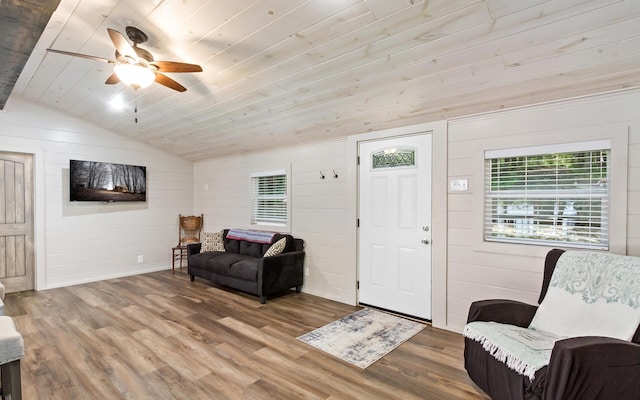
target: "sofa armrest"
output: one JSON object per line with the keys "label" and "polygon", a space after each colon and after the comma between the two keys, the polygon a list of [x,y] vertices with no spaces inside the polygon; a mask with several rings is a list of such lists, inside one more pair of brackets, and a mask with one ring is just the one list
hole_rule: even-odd
{"label": "sofa armrest", "polygon": [[640,400],[640,344],[611,338],[599,337],[579,337],[562,340],[555,343],[547,373],[547,382],[543,396],[545,400],[605,400],[611,399],[622,400]]}
{"label": "sofa armrest", "polygon": [[304,263],[305,251],[284,252],[278,255],[261,258],[258,268],[258,285],[259,295],[264,301],[264,296],[273,294],[295,287],[298,292],[303,284],[304,270]]}
{"label": "sofa armrest", "polygon": [[301,266],[304,259],[305,253],[304,251],[294,251],[292,252],[288,252],[262,258],[262,264],[264,268],[274,268],[290,266]]}
{"label": "sofa armrest", "polygon": [[522,327],[527,327],[533,318],[538,307],[536,306],[517,301],[496,299],[497,300],[485,300],[473,302],[470,307],[467,322],[480,321],[490,321]]}
{"label": "sofa armrest", "polygon": [[201,249],[201,243],[194,243],[192,244],[188,244],[187,247],[187,256],[191,256],[191,255],[200,253]]}

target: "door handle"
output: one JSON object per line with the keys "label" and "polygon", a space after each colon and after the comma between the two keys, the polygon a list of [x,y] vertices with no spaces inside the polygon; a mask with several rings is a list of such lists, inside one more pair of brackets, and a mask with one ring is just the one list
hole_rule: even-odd
{"label": "door handle", "polygon": [[422,242],[421,243],[425,244],[425,245],[430,243],[428,239],[424,239],[420,241]]}

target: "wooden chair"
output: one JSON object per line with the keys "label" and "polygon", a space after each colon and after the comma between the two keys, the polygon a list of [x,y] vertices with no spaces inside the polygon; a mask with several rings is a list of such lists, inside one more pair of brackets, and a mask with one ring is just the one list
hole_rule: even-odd
{"label": "wooden chair", "polygon": [[196,243],[200,242],[201,232],[203,225],[203,214],[200,216],[183,216],[179,213],[179,226],[178,245],[172,248],[172,271],[175,270],[175,262],[179,260],[179,267],[182,268],[182,260],[186,258],[187,252],[186,252],[188,244]]}

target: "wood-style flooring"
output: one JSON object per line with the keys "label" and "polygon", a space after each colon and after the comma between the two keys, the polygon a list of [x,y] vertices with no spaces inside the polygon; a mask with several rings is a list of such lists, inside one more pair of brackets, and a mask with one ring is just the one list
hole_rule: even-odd
{"label": "wood-style flooring", "polygon": [[354,312],[358,308],[302,293],[270,298],[264,306],[254,297],[218,288],[200,278],[191,283],[184,271],[166,271],[37,292],[26,292],[7,295],[5,314],[13,317],[25,341],[25,358],[21,361],[23,399],[357,399],[488,399],[471,382],[463,368],[463,338],[457,334],[429,327],[365,370],[349,364],[296,340],[298,336]]}

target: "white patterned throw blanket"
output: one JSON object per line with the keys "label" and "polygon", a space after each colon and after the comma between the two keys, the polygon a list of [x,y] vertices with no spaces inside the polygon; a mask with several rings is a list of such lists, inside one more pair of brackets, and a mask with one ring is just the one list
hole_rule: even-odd
{"label": "white patterned throw blanket", "polygon": [[479,342],[485,350],[498,360],[504,363],[511,369],[533,381],[535,372],[549,363],[552,349],[556,341],[563,338],[549,333],[495,322],[485,322],[475,321],[467,324],[463,332],[464,336]]}
{"label": "white patterned throw blanket", "polygon": [[270,244],[276,232],[259,231],[255,230],[235,229],[230,229],[226,237],[229,239],[243,240],[251,242],[266,244]]}
{"label": "white patterned throw blanket", "polygon": [[563,338],[585,336],[605,336],[630,341],[640,323],[640,257],[623,256],[614,254],[573,251],[561,254],[554,270],[547,293],[528,328],[523,328],[492,322],[472,322],[466,325],[463,335],[482,344],[485,350],[512,369],[532,380],[537,370],[548,365],[554,342]]}

